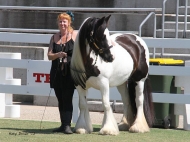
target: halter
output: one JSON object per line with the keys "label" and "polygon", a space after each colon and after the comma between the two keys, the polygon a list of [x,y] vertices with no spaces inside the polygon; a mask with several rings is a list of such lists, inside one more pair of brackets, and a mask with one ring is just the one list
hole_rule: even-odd
{"label": "halter", "polygon": [[[108,50],[113,47],[112,45],[107,48],[102,48],[104,49],[99,48],[95,42],[94,38],[93,37],[93,31],[91,31],[90,36],[89,44],[90,43],[92,43],[98,51],[99,54],[101,54],[105,51]],[[97,54],[97,53],[96,52],[96,54]]]}

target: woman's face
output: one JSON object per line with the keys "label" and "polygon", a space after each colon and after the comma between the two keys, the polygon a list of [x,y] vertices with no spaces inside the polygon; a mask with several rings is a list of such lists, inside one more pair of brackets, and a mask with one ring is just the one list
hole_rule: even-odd
{"label": "woman's face", "polygon": [[67,30],[69,25],[69,23],[67,19],[63,18],[58,21],[58,25],[60,30]]}

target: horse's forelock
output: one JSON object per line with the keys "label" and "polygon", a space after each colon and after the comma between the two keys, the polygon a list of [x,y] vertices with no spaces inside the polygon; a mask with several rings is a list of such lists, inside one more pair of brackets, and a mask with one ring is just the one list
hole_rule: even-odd
{"label": "horse's forelock", "polygon": [[104,35],[105,30],[107,27],[106,22],[103,23],[103,24],[97,27],[95,35],[97,39],[101,39]]}

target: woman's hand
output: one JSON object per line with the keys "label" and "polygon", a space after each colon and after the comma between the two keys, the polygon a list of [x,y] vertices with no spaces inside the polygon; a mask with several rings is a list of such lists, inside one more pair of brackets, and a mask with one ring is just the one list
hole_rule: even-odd
{"label": "woman's hand", "polygon": [[63,52],[59,52],[57,53],[58,57],[59,58],[63,58],[67,57],[67,53]]}

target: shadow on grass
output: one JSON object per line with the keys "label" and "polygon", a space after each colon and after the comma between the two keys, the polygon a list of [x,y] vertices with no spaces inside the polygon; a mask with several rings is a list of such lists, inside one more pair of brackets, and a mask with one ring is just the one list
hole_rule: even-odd
{"label": "shadow on grass", "polygon": [[[10,131],[9,134],[10,135],[28,135],[43,134],[59,134],[62,132],[58,133],[54,133],[52,131],[56,128],[42,129],[44,128],[40,129],[35,129],[21,128],[1,128],[2,130],[6,130]],[[100,130],[100,128],[93,128],[93,132],[99,132]],[[74,127],[71,127],[73,132],[74,128]]]}
{"label": "shadow on grass", "polygon": [[16,134],[18,130],[18,133],[22,133],[23,135],[26,134],[24,135],[31,134],[49,134],[53,133],[52,130],[54,129],[29,129],[15,128],[2,128],[0,129],[8,130],[9,131],[10,129],[10,134],[13,133],[13,136],[15,132]]}

